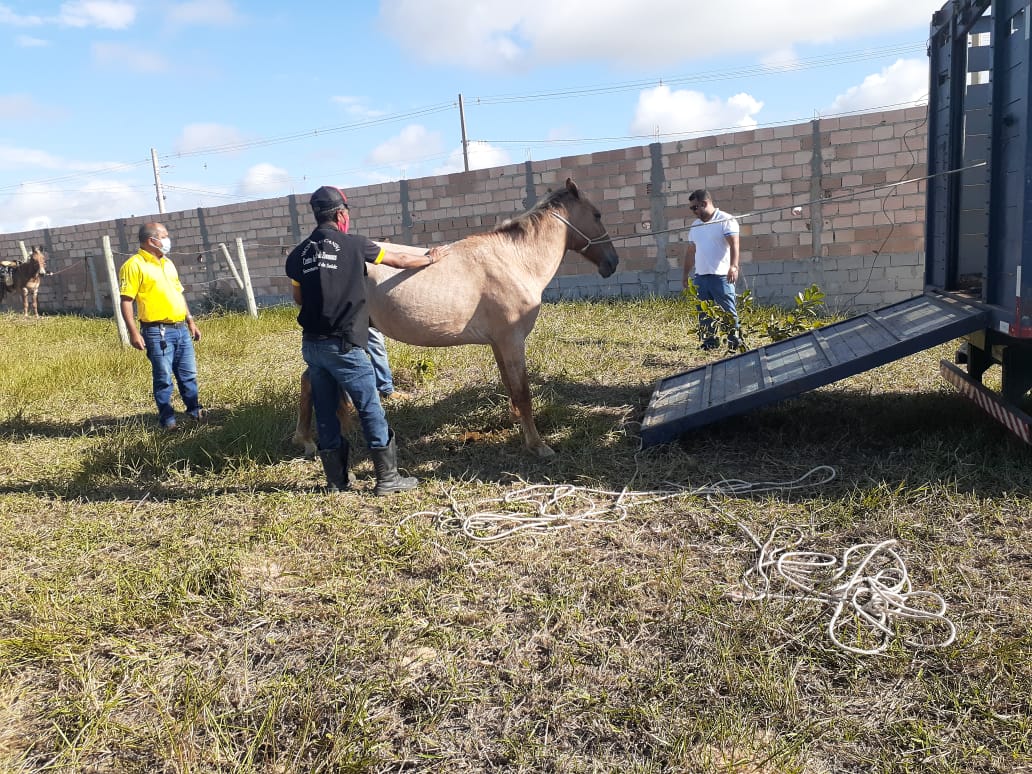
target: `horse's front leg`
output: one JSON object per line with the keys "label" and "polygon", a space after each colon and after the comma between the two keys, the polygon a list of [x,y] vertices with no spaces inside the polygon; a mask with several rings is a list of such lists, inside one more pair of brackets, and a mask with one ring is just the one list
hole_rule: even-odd
{"label": "horse's front leg", "polygon": [[544,443],[536,427],[533,417],[531,395],[526,367],[525,348],[525,340],[492,343],[492,349],[501,374],[502,380],[509,394],[511,408],[518,416],[521,423],[526,448],[541,458],[553,457],[556,453]]}

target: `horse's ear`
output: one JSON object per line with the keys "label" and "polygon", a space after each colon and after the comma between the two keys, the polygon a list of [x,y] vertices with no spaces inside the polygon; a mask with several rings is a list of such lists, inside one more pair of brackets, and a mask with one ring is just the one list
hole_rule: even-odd
{"label": "horse's ear", "polygon": [[575,197],[579,197],[579,191],[575,183],[572,178],[567,178],[566,182],[566,186],[567,190],[571,192]]}

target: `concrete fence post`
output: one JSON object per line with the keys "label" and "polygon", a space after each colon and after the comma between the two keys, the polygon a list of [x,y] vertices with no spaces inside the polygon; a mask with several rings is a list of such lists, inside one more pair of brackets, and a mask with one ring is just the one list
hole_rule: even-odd
{"label": "concrete fence post", "polygon": [[240,264],[240,269],[243,280],[246,299],[249,314],[256,319],[258,314],[253,292],[252,285],[242,239],[238,237],[235,241],[238,259]]}
{"label": "concrete fence post", "polygon": [[107,268],[108,280],[112,300],[113,314],[123,348],[130,345],[128,330],[120,312],[120,300],[119,285],[109,236],[105,234],[102,238],[102,244]]}
{"label": "concrete fence post", "polygon": [[89,276],[94,298],[94,308],[97,313],[103,313],[104,307],[101,286],[98,279],[96,263],[96,257],[91,254],[87,254],[86,260]]}
{"label": "concrete fence post", "polygon": [[238,272],[235,264],[225,244],[220,242],[218,246],[224,257],[239,288],[244,289],[244,284]]}

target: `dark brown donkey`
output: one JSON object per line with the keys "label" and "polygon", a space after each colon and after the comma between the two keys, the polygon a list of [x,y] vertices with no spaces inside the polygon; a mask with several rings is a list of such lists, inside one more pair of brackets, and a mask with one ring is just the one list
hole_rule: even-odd
{"label": "dark brown donkey", "polygon": [[23,298],[23,312],[27,318],[29,311],[29,296],[31,292],[33,310],[36,317],[39,317],[38,306],[38,291],[41,277],[46,274],[46,254],[42,247],[36,246],[26,261],[19,263],[3,262],[3,272],[0,276],[0,304],[6,293],[21,290]]}

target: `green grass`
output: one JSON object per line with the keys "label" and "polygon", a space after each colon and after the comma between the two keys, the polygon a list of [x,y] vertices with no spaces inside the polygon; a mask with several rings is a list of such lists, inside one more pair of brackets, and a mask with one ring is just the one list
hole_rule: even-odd
{"label": "green grass", "polygon": [[[953,355],[950,344],[694,433],[680,443],[638,452],[636,431],[656,380],[704,362],[684,301],[641,300],[546,305],[528,347],[539,429],[559,456],[546,462],[525,454],[488,349],[425,349],[389,342],[396,380],[413,398],[388,408],[403,468],[423,481],[415,492],[374,499],[371,464],[355,436],[360,492],[320,494],[321,470],[290,445],[302,366],[293,309],[201,318],[201,391],[212,421],[169,436],[157,431],[145,355],[121,348],[111,320],[0,316],[0,772],[667,772],[778,773],[1032,771],[1032,630],[1027,608],[1032,588],[1032,453],[939,378],[937,360]],[[860,541],[898,540],[916,586],[943,594],[959,638],[946,649],[915,651],[895,642],[883,656],[855,656],[834,648],[823,631],[828,611],[807,602],[735,602],[728,594],[756,556],[739,523],[764,538],[775,524],[804,525],[809,547],[838,551]],[[825,463],[838,471],[832,483],[813,489],[710,499],[687,494],[631,507],[622,520],[485,543],[471,542],[435,516],[534,484],[569,484],[612,491],[702,487],[722,479],[789,480]]]}

